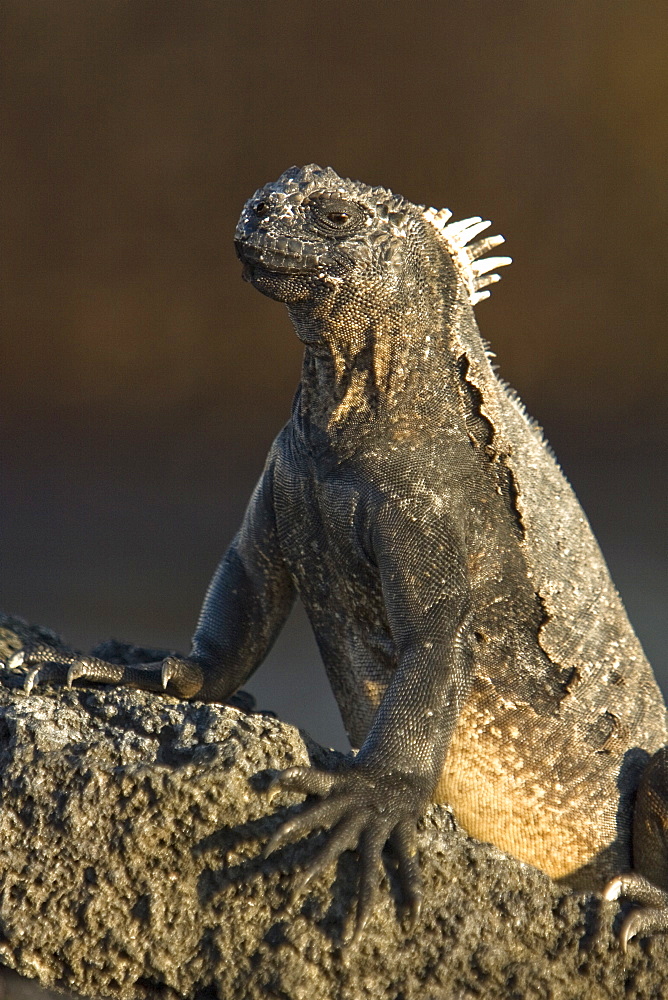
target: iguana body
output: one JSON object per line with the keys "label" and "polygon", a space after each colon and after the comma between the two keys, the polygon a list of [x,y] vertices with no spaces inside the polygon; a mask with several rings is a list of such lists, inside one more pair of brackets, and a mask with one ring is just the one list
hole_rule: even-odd
{"label": "iguana body", "polygon": [[[446,215],[313,166],[290,170],[250,198],[239,221],[235,240],[247,280],[264,293],[287,304],[296,332],[305,345],[304,365],[291,419],[275,441],[241,527],[210,585],[188,660],[169,659],[159,671],[132,672],[87,659],[74,662],[69,675],[157,687],[163,680],[182,696],[223,701],[246,680],[264,658],[298,593],[309,615],[338,704],[357,757],[340,774],[293,768],[278,779],[286,786],[325,797],[282,827],[270,847],[319,826],[335,828],[309,876],[356,845],[362,856],[358,932],[366,918],[378,882],[380,852],[389,838],[397,852],[403,888],[416,909],[420,887],[413,845],[415,822],[429,798],[448,803],[469,833],[578,886],[602,887],[606,879],[630,867],[633,800],[649,757],[667,742],[666,709],[583,512],[536,426],[491,367],[471,309],[502,259],[481,259],[499,238],[466,245],[484,228],[478,219],[450,225]],[[666,871],[643,848],[640,852],[644,874],[660,883]],[[626,936],[657,923],[640,910]],[[644,901],[657,903],[656,889],[646,889]]]}

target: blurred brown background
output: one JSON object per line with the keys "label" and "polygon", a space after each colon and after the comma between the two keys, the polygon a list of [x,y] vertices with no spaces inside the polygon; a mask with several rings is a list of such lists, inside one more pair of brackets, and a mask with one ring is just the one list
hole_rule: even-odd
{"label": "blurred brown background", "polygon": [[[0,605],[57,630],[82,647],[107,636],[186,649],[208,578],[237,524],[270,442],[288,416],[301,352],[284,309],[242,283],[231,239],[242,204],[255,189],[293,163],[320,162],[352,177],[389,186],[415,201],[491,217],[516,262],[477,313],[480,326],[498,354],[501,370],[543,425],[593,524],[657,673],[666,666],[666,417],[668,9],[664,2],[521,2],[517,0],[316,2],[169,0],[4,0],[0,10],[2,274]],[[309,727],[324,743],[343,743],[309,630],[298,615],[254,684],[263,704]]]}

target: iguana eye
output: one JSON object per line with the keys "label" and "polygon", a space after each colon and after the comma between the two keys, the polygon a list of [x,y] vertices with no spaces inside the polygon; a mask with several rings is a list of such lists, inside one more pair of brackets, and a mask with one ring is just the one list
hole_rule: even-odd
{"label": "iguana eye", "polygon": [[350,217],[349,213],[343,212],[331,212],[327,214],[327,219],[335,225],[340,226],[345,225],[348,221]]}
{"label": "iguana eye", "polygon": [[268,214],[269,210],[269,205],[263,201],[258,201],[254,206],[254,211],[257,217],[262,217]]}
{"label": "iguana eye", "polygon": [[329,231],[349,231],[357,228],[364,216],[362,208],[357,204],[342,197],[328,192],[320,192],[311,196],[309,203],[313,211],[316,223],[322,228]]}

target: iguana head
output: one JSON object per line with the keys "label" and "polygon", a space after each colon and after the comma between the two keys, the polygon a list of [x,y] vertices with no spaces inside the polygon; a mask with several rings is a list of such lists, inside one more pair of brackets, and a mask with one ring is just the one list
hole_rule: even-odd
{"label": "iguana head", "polygon": [[[396,283],[421,283],[421,264],[428,271],[427,278],[433,283],[435,272],[440,272],[453,298],[460,283],[473,303],[489,294],[481,289],[499,278],[492,269],[509,262],[509,258],[478,259],[504,238],[498,236],[467,244],[490,224],[478,217],[448,224],[451,213],[415,205],[386,189],[339,177],[332,169],[311,164],[304,167],[291,167],[274,182],[261,187],[245,205],[235,232],[236,251],[245,265],[244,276],[266,295],[290,304],[327,297],[345,281],[349,294],[356,285],[365,293],[396,299]],[[419,260],[424,254],[430,259],[423,263]]]}
{"label": "iguana head", "polygon": [[331,169],[312,165],[290,168],[276,181],[258,190],[244,207],[235,233],[236,252],[244,264],[244,277],[267,296],[286,303],[297,334],[307,347],[301,381],[310,421],[329,431],[356,424],[355,439],[359,438],[359,425],[382,414],[411,421],[419,411],[435,421],[448,372],[454,371],[460,351],[454,346],[459,332],[466,327],[484,355],[470,305],[488,294],[482,288],[498,278],[491,268],[509,262],[508,258],[481,258],[502,236],[470,243],[489,224],[477,218],[449,224],[450,213],[413,204],[385,189],[341,178]]}

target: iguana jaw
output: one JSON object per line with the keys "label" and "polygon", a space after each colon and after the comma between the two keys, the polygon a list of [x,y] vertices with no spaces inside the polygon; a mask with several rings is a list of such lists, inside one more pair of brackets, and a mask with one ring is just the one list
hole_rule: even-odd
{"label": "iguana jaw", "polygon": [[268,235],[255,233],[252,238],[236,239],[235,244],[237,255],[242,262],[253,269],[258,265],[264,270],[281,274],[313,274],[317,271],[319,262],[315,247],[293,238],[282,237],[274,238]]}

